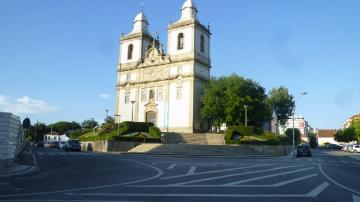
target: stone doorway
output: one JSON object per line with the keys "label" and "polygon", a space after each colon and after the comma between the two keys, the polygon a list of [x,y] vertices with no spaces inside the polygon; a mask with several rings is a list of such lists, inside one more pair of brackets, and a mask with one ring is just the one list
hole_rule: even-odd
{"label": "stone doorway", "polygon": [[153,126],[156,126],[157,116],[156,112],[154,111],[148,111],[150,112],[146,112],[146,122],[151,122],[155,125]]}

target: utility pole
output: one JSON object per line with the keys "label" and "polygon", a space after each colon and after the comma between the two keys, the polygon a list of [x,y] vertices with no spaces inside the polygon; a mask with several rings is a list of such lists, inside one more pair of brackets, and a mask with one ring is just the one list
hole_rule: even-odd
{"label": "utility pole", "polygon": [[248,105],[244,105],[245,111],[245,127],[247,127],[247,121],[248,123],[247,116],[247,111]]}

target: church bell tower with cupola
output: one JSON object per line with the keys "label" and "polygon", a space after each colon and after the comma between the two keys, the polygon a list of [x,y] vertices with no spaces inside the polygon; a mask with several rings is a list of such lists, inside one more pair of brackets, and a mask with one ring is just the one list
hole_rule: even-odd
{"label": "church bell tower with cupola", "polygon": [[148,30],[148,19],[142,11],[135,17],[133,30],[127,35],[122,36],[120,42],[120,59],[118,68],[116,109],[116,122],[129,121],[152,122],[164,132],[169,132],[192,133],[202,131],[206,131],[208,128],[207,121],[202,119],[200,115],[201,99],[204,84],[210,80],[210,70],[211,66],[210,53],[210,38],[211,34],[209,28],[201,24],[198,18],[198,8],[192,0],[186,0],[181,7],[181,16],[178,21],[171,23],[168,27],[168,32],[167,53],[165,53],[160,44],[158,39],[154,39]]}

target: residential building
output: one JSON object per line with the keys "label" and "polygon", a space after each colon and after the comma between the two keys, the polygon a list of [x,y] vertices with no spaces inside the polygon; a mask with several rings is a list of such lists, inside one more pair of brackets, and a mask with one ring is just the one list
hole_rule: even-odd
{"label": "residential building", "polygon": [[324,143],[339,144],[338,142],[334,140],[335,135],[337,131],[336,129],[319,129],[317,134],[318,144],[320,146],[326,144]]}
{"label": "residential building", "polygon": [[347,119],[342,125],[342,126],[344,129],[350,127],[351,123],[354,119],[360,119],[360,114],[357,114]]}

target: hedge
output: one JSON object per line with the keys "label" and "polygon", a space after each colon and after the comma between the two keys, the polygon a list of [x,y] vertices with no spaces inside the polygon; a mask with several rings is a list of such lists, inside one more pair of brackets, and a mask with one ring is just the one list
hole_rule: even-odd
{"label": "hedge", "polygon": [[246,126],[248,127],[242,126],[232,126],[227,128],[225,135],[225,140],[226,144],[231,144],[237,142],[233,140],[233,139],[235,135],[239,135],[241,137],[245,136],[249,136],[253,135],[254,127],[252,126]]}
{"label": "hedge", "polygon": [[161,132],[159,128],[151,126],[150,128],[149,126],[149,131],[148,131],[151,136],[156,138],[160,138],[161,136]]}
{"label": "hedge", "polygon": [[124,134],[134,132],[149,132],[149,128],[154,126],[154,124],[150,122],[137,122],[125,121],[120,124],[120,134]]}

